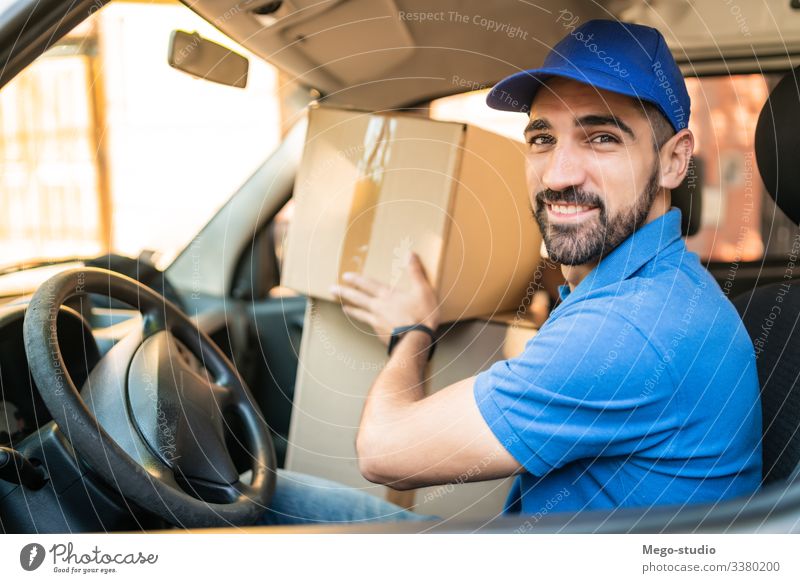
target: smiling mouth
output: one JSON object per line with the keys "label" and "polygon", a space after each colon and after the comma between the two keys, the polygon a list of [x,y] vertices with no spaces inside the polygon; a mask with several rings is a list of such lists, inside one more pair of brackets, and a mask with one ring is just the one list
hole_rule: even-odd
{"label": "smiling mouth", "polygon": [[589,205],[581,205],[561,203],[545,203],[548,214],[551,218],[566,220],[576,220],[591,215],[594,211],[598,210],[598,207]]}

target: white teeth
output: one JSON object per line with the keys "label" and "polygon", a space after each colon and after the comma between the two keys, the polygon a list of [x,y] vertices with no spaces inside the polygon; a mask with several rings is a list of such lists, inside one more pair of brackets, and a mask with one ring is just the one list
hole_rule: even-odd
{"label": "white teeth", "polygon": [[551,206],[554,211],[561,214],[575,214],[579,212],[583,212],[589,210],[591,207],[584,205],[574,205],[552,204]]}

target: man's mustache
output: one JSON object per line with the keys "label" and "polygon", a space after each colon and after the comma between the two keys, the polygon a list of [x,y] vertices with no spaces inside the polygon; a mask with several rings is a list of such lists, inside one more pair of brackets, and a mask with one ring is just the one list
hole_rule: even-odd
{"label": "man's mustache", "polygon": [[543,208],[546,203],[560,203],[598,207],[599,209],[604,210],[604,205],[602,199],[596,194],[578,189],[574,187],[570,187],[560,191],[545,189],[537,193],[535,198],[539,208]]}

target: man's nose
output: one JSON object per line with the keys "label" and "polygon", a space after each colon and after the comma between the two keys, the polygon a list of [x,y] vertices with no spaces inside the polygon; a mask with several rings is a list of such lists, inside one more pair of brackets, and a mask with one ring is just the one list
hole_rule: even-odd
{"label": "man's nose", "polygon": [[550,190],[562,191],[570,187],[579,187],[584,183],[586,174],[586,166],[580,160],[573,148],[564,144],[558,144],[550,153],[541,177],[543,185]]}

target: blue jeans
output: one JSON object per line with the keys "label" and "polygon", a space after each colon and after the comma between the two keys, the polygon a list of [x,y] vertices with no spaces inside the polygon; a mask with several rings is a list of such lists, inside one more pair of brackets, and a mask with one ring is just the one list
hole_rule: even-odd
{"label": "blue jeans", "polygon": [[263,525],[282,525],[338,523],[384,522],[438,520],[436,516],[418,514],[357,489],[331,481],[304,474],[278,469],[275,492],[269,505],[256,524]]}

